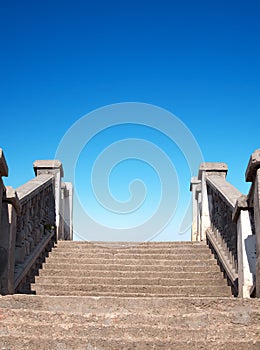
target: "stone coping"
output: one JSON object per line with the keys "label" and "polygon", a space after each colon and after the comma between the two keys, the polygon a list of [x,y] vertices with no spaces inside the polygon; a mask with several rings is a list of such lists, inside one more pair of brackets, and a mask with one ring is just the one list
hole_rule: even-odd
{"label": "stone coping", "polygon": [[21,201],[21,205],[26,199],[29,199],[33,197],[39,193],[42,189],[42,188],[47,186],[52,183],[53,179],[53,175],[49,174],[43,174],[39,175],[35,178],[29,181],[16,189],[17,194],[19,199]]}
{"label": "stone coping", "polygon": [[251,157],[250,157],[246,171],[245,178],[247,182],[253,182],[255,177],[255,174],[258,168],[260,168],[260,149],[258,149],[253,153],[252,153]]}
{"label": "stone coping", "polygon": [[234,209],[236,205],[237,200],[242,197],[242,193],[232,185],[228,182],[227,183],[226,179],[220,176],[216,175],[211,175],[213,176],[208,176],[206,180],[207,184],[215,191],[219,193],[223,200],[230,206]]}

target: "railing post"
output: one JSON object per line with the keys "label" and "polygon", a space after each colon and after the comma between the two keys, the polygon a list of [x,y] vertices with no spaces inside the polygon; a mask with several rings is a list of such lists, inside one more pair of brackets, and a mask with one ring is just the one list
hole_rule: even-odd
{"label": "railing post", "polygon": [[16,232],[16,222],[17,216],[20,212],[20,204],[16,193],[12,187],[5,187],[2,180],[2,176],[8,176],[8,168],[2,149],[0,149],[0,294],[12,294],[14,291],[14,266],[15,254]]}
{"label": "railing post", "polygon": [[246,173],[246,182],[252,182],[252,184],[249,195],[252,202],[254,213],[254,222],[256,238],[256,297],[260,297],[260,148],[251,155],[247,168]]}
{"label": "railing post", "polygon": [[62,164],[60,161],[56,160],[38,160],[33,163],[33,165],[36,177],[37,176],[41,174],[53,174],[54,178],[55,186],[55,205],[56,221],[55,219],[56,225],[57,239],[63,239],[63,234],[61,222],[61,178],[64,176]]}
{"label": "railing post", "polygon": [[5,261],[1,275],[1,294],[14,294],[14,277],[15,255],[16,234],[17,230],[17,217],[21,212],[19,200],[15,191],[12,187],[6,186],[6,192],[5,196],[3,199],[2,208],[2,212],[1,229],[4,234],[0,240],[2,249],[5,257]]}
{"label": "railing post", "polygon": [[199,206],[197,193],[197,189],[200,184],[201,180],[200,182],[197,177],[192,177],[190,184],[190,190],[192,193],[192,220],[191,237],[191,241],[198,241],[199,239],[199,230],[198,232],[199,224],[198,225],[199,218]]}
{"label": "railing post", "polygon": [[3,175],[5,177],[9,176],[8,175],[8,168],[3,152],[3,151],[0,147],[0,292],[1,294],[3,281],[2,280],[5,273],[7,262],[7,253],[6,248],[2,245],[4,245],[4,241],[8,233],[4,231],[4,229],[2,225],[3,210],[3,199],[5,196],[6,189],[2,180]]}
{"label": "railing post", "polygon": [[72,183],[68,182],[64,182],[62,183],[61,194],[61,214],[62,218],[61,218],[63,229],[63,239],[68,240],[72,240],[73,238],[73,190]]}
{"label": "railing post", "polygon": [[[2,206],[2,199],[5,191],[5,187],[3,182],[2,179],[3,176],[6,177],[8,176],[8,168],[3,152],[3,151],[0,147],[0,214],[1,214]],[[0,216],[0,226],[1,224],[1,215]],[[0,235],[2,234],[0,231]]]}
{"label": "railing post", "polygon": [[201,180],[201,208],[200,231],[200,240],[205,240],[206,236],[206,231],[211,225],[210,219],[209,204],[209,200],[207,190],[206,177],[212,175],[217,175],[225,177],[228,169],[226,164],[224,163],[219,163],[205,162],[201,164],[199,169],[198,180]]}
{"label": "railing post", "polygon": [[237,201],[236,206],[233,213],[233,221],[237,223],[237,250],[238,272],[238,296],[244,298],[250,298],[251,292],[252,287],[254,283],[255,269],[255,238],[252,233],[250,218],[248,209],[247,196],[242,195]]}
{"label": "railing post", "polygon": [[201,185],[201,181],[200,183],[196,188],[195,197],[197,204],[198,215],[197,216],[197,241],[200,241],[201,223],[201,212],[202,202]]}

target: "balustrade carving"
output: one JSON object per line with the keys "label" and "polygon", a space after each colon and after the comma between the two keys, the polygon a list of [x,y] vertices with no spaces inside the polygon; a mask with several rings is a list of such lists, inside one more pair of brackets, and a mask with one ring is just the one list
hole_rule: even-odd
{"label": "balustrade carving", "polygon": [[[0,284],[0,293],[5,294],[11,294],[15,292],[30,292],[30,285],[37,271],[53,246],[57,239],[72,239],[73,234],[72,223],[72,185],[69,183],[62,183],[61,178],[63,175],[62,163],[58,161],[35,161],[34,166],[36,177],[30,181],[16,189],[15,191],[11,188],[5,187],[2,181],[2,176],[8,176],[8,170],[2,150],[0,149],[0,251],[1,255]],[[66,225],[62,224],[65,219]],[[64,212],[66,215],[64,219]]]}
{"label": "balustrade carving", "polygon": [[236,223],[232,220],[233,208],[224,201],[218,192],[214,191],[208,184],[207,189],[209,201],[209,211],[211,223],[213,230],[217,236],[221,236],[217,239],[222,243],[223,248],[226,244],[228,256],[230,252],[233,257],[231,260],[237,261],[237,227]]}
{"label": "balustrade carving", "polygon": [[260,150],[256,150],[251,157],[246,172],[246,181],[253,182],[248,195],[243,195],[225,179],[227,171],[227,166],[223,163],[202,163],[199,170],[197,181],[201,181],[201,186],[195,186],[196,182],[196,178],[192,178],[191,185],[191,189],[193,192],[193,208],[196,209],[192,212],[197,216],[192,220],[198,224],[192,226],[192,239],[203,240],[207,242],[217,258],[220,265],[240,297],[249,297],[255,295],[260,298]]}
{"label": "balustrade carving", "polygon": [[[43,241],[47,234],[53,236],[55,232],[55,202],[53,180],[49,175],[49,179],[34,191],[34,193],[29,193],[21,198],[21,214],[18,218],[17,223],[16,244],[15,249],[15,275],[23,270],[22,266],[28,257],[33,254],[38,245]],[[18,191],[17,189],[19,196],[19,188]]]}

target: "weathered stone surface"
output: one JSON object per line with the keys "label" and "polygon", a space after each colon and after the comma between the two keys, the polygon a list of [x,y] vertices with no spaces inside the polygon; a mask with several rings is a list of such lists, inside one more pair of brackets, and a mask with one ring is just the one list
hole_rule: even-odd
{"label": "weathered stone surface", "polygon": [[202,178],[202,173],[205,172],[206,172],[207,176],[209,174],[215,174],[219,176],[219,175],[225,177],[228,171],[228,167],[226,163],[218,162],[203,162],[205,163],[201,163],[200,166],[198,175],[198,179],[201,180]]}
{"label": "weathered stone surface", "polygon": [[[163,244],[155,242],[146,243],[133,246],[126,244],[123,248],[105,247],[87,243],[60,242],[47,259],[44,276],[40,274],[32,288],[37,294],[60,295],[71,294],[88,295],[120,295],[124,296],[151,295],[157,296],[178,295],[202,295],[231,296],[231,291],[220,272],[213,280],[209,275],[203,274],[199,276],[190,274],[198,267],[202,267],[205,273],[212,267],[216,267],[216,263],[209,249],[203,244],[193,244],[169,242]],[[110,273],[114,277],[104,276],[99,278],[95,276],[96,269],[92,269],[92,273],[87,277],[69,275],[66,265],[69,261],[70,269],[74,266],[74,271],[88,271],[91,266],[110,266]],[[132,274],[137,272],[144,271],[143,277],[134,278],[134,276],[123,277],[115,276],[118,271],[129,271],[130,266]],[[48,275],[48,271],[54,271],[58,266],[59,270],[63,264],[64,272],[60,275],[54,274]],[[190,278],[184,273],[177,278],[176,272],[181,272],[181,268],[187,267]],[[159,275],[163,272],[173,272],[169,279]],[[158,273],[156,278],[152,275],[156,270]],[[46,269],[50,263],[52,267]],[[157,270],[160,265],[162,270]],[[146,265],[147,269],[143,270]]]}
{"label": "weathered stone surface", "polygon": [[0,147],[0,176],[4,176],[7,177],[8,175],[8,168],[5,158],[4,154],[2,149]]}
{"label": "weathered stone surface", "polygon": [[220,195],[225,202],[233,208],[235,208],[235,207],[237,200],[241,198],[242,194],[241,192],[228,182],[222,177],[214,175],[207,177],[206,183],[216,192]]}
{"label": "weathered stone surface", "polygon": [[38,175],[42,173],[52,173],[58,170],[61,173],[61,177],[65,176],[64,175],[62,164],[59,160],[36,160],[33,164],[34,172],[35,170],[35,175]]}
{"label": "weathered stone surface", "polygon": [[245,177],[245,178],[247,182],[251,182],[255,180],[254,179],[256,172],[257,169],[260,168],[260,149],[257,149],[251,156],[249,160],[249,162],[246,170]]}
{"label": "weathered stone surface", "polygon": [[195,184],[195,186],[201,183],[200,179],[199,181],[197,177],[193,177],[191,178],[190,187],[190,191],[192,191],[193,184],[194,186]]}
{"label": "weathered stone surface", "polygon": [[235,350],[239,349],[258,350],[260,343],[259,325],[260,313],[260,301],[256,299],[248,300],[229,298],[184,298],[132,297],[128,298],[116,297],[94,297],[66,296],[62,297],[13,295],[13,296],[0,297],[0,344],[2,348],[24,350],[67,349],[106,349],[110,350],[151,349],[168,349],[187,350],[196,349]]}
{"label": "weathered stone surface", "polygon": [[20,215],[21,211],[21,205],[16,191],[10,186],[6,186],[6,193],[4,201],[8,202],[9,203],[15,208],[17,215]]}
{"label": "weathered stone surface", "polygon": [[47,186],[52,184],[52,176],[49,174],[42,174],[22,185],[17,188],[16,189],[17,194],[20,201],[21,201],[22,203],[25,196],[27,201],[29,198],[34,196],[41,192],[42,190],[41,186],[45,185]]}
{"label": "weathered stone surface", "polygon": [[248,210],[249,208],[248,204],[247,197],[246,195],[242,195],[237,199],[235,207],[232,214],[232,220],[236,222],[237,222],[238,219],[240,214],[241,210]]}

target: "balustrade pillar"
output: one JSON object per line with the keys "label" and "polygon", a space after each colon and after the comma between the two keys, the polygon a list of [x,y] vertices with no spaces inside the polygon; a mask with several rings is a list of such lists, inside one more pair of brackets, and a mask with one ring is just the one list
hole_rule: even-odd
{"label": "balustrade pillar", "polygon": [[201,163],[199,170],[198,178],[201,182],[201,207],[200,230],[200,238],[202,241],[205,240],[206,236],[206,231],[211,225],[209,207],[209,200],[207,190],[206,177],[212,175],[216,175],[224,177],[226,177],[226,176],[228,169],[226,164],[225,163],[221,163],[203,162],[205,163]]}
{"label": "balustrade pillar", "polygon": [[8,167],[2,149],[0,149],[0,294],[12,294],[14,291],[14,261],[15,253],[16,231],[16,223],[17,217],[20,213],[20,204],[16,194],[12,187],[5,187],[1,177],[8,177]]}
{"label": "balustrade pillar", "polygon": [[249,194],[249,200],[253,207],[254,215],[254,221],[256,240],[256,296],[260,298],[260,148],[251,155],[246,172],[246,182],[252,182],[251,188]]}
{"label": "balustrade pillar", "polygon": [[197,190],[201,182],[201,181],[198,180],[197,177],[192,177],[190,184],[190,190],[192,193],[192,218],[191,237],[191,241],[198,241],[199,239],[199,233],[198,228],[199,230],[199,225],[198,220],[199,222],[199,205],[197,193]]}
{"label": "balustrade pillar", "polygon": [[252,287],[254,283],[255,269],[255,238],[252,232],[249,212],[249,208],[247,200],[247,196],[243,195],[237,201],[236,206],[233,213],[233,221],[237,223],[237,249],[238,271],[238,296],[244,298],[250,298]]}
{"label": "balustrade pillar", "polygon": [[53,174],[54,176],[55,188],[55,205],[56,221],[55,219],[56,225],[57,239],[63,239],[63,234],[61,222],[61,179],[64,175],[62,164],[60,161],[56,160],[36,160],[33,165],[36,177],[37,176],[41,174]]}
{"label": "balustrade pillar", "polygon": [[68,240],[72,240],[73,238],[73,190],[72,183],[68,182],[64,182],[62,183],[61,194],[61,218],[63,230],[63,239]]}
{"label": "balustrade pillar", "polygon": [[[7,177],[8,175],[8,168],[4,155],[3,151],[0,147],[0,228],[1,226],[1,217],[2,203],[2,199],[5,191],[5,187],[3,181],[2,182],[2,177]],[[0,234],[1,236],[1,232],[0,230]]]}
{"label": "balustrade pillar", "polygon": [[4,263],[1,268],[1,275],[0,279],[1,287],[1,294],[14,294],[14,276],[15,254],[16,235],[17,227],[17,217],[20,213],[21,209],[19,200],[15,191],[12,187],[7,186],[4,198],[2,203],[1,224],[1,230],[3,234],[0,238],[0,244],[4,261]]}

